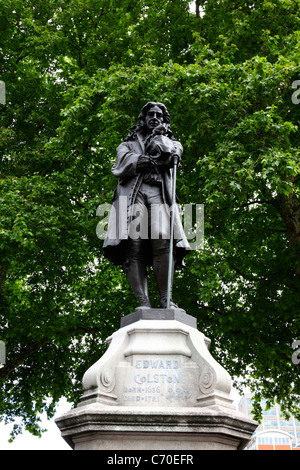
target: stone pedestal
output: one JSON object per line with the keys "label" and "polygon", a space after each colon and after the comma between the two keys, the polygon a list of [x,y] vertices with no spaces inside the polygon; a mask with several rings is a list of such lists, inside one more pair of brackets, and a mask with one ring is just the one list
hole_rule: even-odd
{"label": "stone pedestal", "polygon": [[230,376],[212,356],[209,351],[210,340],[197,330],[195,318],[188,315],[181,309],[137,309],[134,313],[122,318],[120,329],[107,339],[108,348],[106,352],[83,376],[83,395],[77,408],[70,411],[56,420],[63,437],[73,449],[116,450],[165,450],[242,449],[248,443],[257,424],[243,414],[236,411],[230,398],[231,384]]}

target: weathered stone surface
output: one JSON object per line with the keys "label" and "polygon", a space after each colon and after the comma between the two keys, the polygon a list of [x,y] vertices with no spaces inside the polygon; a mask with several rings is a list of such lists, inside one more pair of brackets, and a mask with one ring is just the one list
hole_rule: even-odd
{"label": "weathered stone surface", "polygon": [[158,406],[171,407],[175,406],[184,407],[220,404],[224,406],[231,406],[230,392],[231,388],[231,380],[229,374],[217,363],[208,350],[209,340],[195,328],[174,320],[140,320],[120,329],[108,339],[109,347],[107,351],[85,374],[83,378],[83,385],[84,393],[82,397],[82,402],[90,403],[95,402],[125,406],[142,406],[147,407]]}
{"label": "weathered stone surface", "polygon": [[154,409],[119,407],[113,407],[99,404],[86,405],[73,410],[56,420],[64,438],[72,448],[90,450],[211,450],[231,450],[244,449],[256,427],[255,423],[243,414],[230,409],[216,406],[210,407],[180,409],[176,408],[163,409],[159,408]]}
{"label": "weathered stone surface", "polygon": [[121,328],[107,339],[108,348],[105,354],[83,375],[83,394],[78,407],[56,420],[64,438],[74,449],[133,450],[155,449],[159,450],[240,449],[246,445],[255,429],[257,424],[246,416],[236,411],[230,398],[231,386],[231,378],[221,365],[213,358],[209,351],[210,340],[197,330],[193,319],[183,311],[154,309],[136,311],[121,323]]}

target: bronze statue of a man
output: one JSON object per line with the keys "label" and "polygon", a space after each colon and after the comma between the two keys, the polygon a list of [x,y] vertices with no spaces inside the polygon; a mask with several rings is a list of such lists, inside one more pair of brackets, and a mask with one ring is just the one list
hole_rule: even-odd
{"label": "bronze statue of a man", "polygon": [[[112,170],[113,175],[118,178],[118,184],[114,194],[106,236],[103,247],[105,256],[115,264],[123,267],[140,308],[151,308],[148,291],[147,272],[147,266],[152,266],[154,275],[159,292],[161,308],[167,308],[168,271],[170,247],[170,209],[172,205],[172,170],[175,160],[180,162],[183,151],[182,145],[173,136],[170,125],[170,117],[166,107],[162,103],[148,102],[141,110],[136,126],[131,129],[129,134],[117,149],[117,158]],[[175,267],[180,269],[184,257],[190,249],[182,226],[178,207],[176,203],[172,209],[174,213],[174,222],[175,226],[172,258],[172,280]],[[170,308],[176,308],[171,296]]]}

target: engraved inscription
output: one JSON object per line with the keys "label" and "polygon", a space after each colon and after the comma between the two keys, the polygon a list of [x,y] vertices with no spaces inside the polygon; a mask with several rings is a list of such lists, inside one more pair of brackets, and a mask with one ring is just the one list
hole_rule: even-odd
{"label": "engraved inscription", "polygon": [[175,400],[176,401],[181,400],[185,400],[189,398],[191,398],[191,394],[189,390],[185,388],[178,388],[174,390],[170,388],[168,390],[168,394],[166,397],[167,400],[171,401]]}
{"label": "engraved inscription", "polygon": [[[141,373],[135,374],[134,379],[137,384],[142,384],[146,383],[149,384],[180,383],[180,374],[177,372],[173,373],[167,372],[170,370],[175,370],[179,368],[179,362],[176,360],[161,360],[157,359],[155,360],[135,360],[135,368],[137,371],[141,370]],[[155,373],[151,371],[156,370],[161,371],[159,372]],[[150,368],[151,372],[147,372]]]}
{"label": "engraved inscription", "polygon": [[190,390],[186,386],[184,378],[184,372],[179,360],[175,359],[163,359],[155,357],[144,359],[135,358],[132,365],[131,383],[127,380],[126,384],[123,388],[123,400],[124,404],[151,405],[178,403],[191,398]]}
{"label": "engraved inscription", "polygon": [[149,369],[147,368],[156,369],[178,369],[179,367],[179,361],[177,360],[162,360],[156,359],[154,360],[137,360],[135,361],[135,365],[136,369]]}
{"label": "engraved inscription", "polygon": [[134,378],[134,379],[137,384],[150,383],[180,383],[180,375],[178,374],[174,374],[170,375],[166,374],[145,374],[147,375],[136,374]]}
{"label": "engraved inscription", "polygon": [[124,387],[124,391],[125,393],[129,393],[129,395],[124,395],[124,401],[129,402],[152,403],[159,402],[159,399],[161,391],[160,387],[152,387],[148,386],[146,387]]}

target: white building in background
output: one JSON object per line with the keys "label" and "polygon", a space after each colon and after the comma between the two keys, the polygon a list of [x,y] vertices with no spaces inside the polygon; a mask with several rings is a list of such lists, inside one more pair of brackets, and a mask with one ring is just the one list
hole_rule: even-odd
{"label": "white building in background", "polygon": [[[268,410],[264,410],[261,424],[258,427],[253,435],[251,442],[247,446],[246,450],[300,450],[300,422],[292,415],[288,421],[283,417],[280,411],[280,406],[277,404]],[[253,408],[252,403],[252,394],[246,393],[241,399],[238,405],[238,410],[250,416]],[[262,405],[264,408],[264,400]]]}

